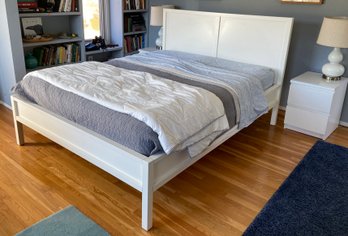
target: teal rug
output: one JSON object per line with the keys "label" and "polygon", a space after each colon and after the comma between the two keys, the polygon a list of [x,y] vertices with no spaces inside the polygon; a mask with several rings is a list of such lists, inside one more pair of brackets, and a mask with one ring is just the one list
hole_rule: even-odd
{"label": "teal rug", "polygon": [[107,232],[93,221],[83,214],[76,208],[74,206],[70,206],[48,217],[26,229],[16,234],[18,236],[60,236],[64,235],[75,236],[105,236],[109,235]]}

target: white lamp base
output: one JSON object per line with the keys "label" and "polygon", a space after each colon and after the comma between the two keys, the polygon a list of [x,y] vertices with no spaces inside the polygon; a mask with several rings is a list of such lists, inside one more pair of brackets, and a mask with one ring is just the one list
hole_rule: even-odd
{"label": "white lamp base", "polygon": [[158,33],[158,37],[155,42],[156,44],[156,48],[158,49],[162,49],[162,45],[163,39],[162,40],[163,32],[163,27],[161,27]]}
{"label": "white lamp base", "polygon": [[323,78],[327,79],[328,80],[339,80],[343,74],[344,74],[345,70],[344,66],[339,63],[342,62],[343,58],[340,48],[334,48],[332,52],[330,53],[328,57],[329,63],[325,64],[322,68]]}

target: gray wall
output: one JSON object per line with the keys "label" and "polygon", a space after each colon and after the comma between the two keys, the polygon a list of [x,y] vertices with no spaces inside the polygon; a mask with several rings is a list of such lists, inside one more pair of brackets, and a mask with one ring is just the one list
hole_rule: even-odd
{"label": "gray wall", "polygon": [[[287,99],[289,88],[290,79],[306,71],[313,71],[320,72],[322,65],[327,62],[327,55],[333,49],[317,45],[316,41],[320,28],[322,20],[324,16],[348,16],[348,0],[326,0],[323,5],[286,4],[280,3],[280,0],[190,0],[183,1],[155,0],[150,0],[150,5],[173,4],[183,9],[196,10],[219,12],[264,15],[294,17],[295,21],[292,39],[288,59],[287,68],[281,101],[281,106],[286,106]],[[341,120],[348,123],[348,94],[347,92],[343,110]],[[150,27],[150,46],[154,46],[154,43],[157,36],[158,27]],[[345,76],[348,76],[348,50],[344,48],[343,52],[345,58],[343,64],[346,68]]]}
{"label": "gray wall", "polygon": [[0,50],[1,54],[0,61],[0,100],[10,105],[10,90],[12,86],[24,76],[25,72],[23,49],[18,47],[18,45],[22,45],[20,40],[22,40],[19,26],[19,18],[16,3],[17,5],[17,1],[9,0],[0,0],[0,30],[1,34],[0,41]]}

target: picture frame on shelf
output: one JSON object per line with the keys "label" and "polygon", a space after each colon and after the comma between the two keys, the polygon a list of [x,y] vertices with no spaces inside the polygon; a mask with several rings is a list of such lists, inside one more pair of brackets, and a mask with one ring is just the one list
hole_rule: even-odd
{"label": "picture frame on shelf", "polygon": [[282,3],[287,3],[302,4],[323,4],[324,2],[324,0],[281,0]]}
{"label": "picture frame on shelf", "polygon": [[22,18],[22,24],[23,38],[32,36],[43,35],[43,28],[42,21],[41,17],[34,17],[30,18]]}

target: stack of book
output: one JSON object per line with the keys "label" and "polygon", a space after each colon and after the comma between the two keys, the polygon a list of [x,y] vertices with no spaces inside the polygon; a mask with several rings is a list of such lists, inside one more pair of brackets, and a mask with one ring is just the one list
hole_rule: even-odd
{"label": "stack of book", "polygon": [[37,12],[38,10],[38,4],[36,0],[17,0],[17,2],[19,13],[28,13]]}
{"label": "stack of book", "polygon": [[144,9],[146,8],[146,4],[145,0],[123,0],[124,11],[125,10],[139,10]]}
{"label": "stack of book", "polygon": [[56,0],[55,3],[55,11],[58,12],[77,12],[79,7],[78,4],[79,1],[77,0]]}
{"label": "stack of book", "polygon": [[126,14],[124,20],[124,29],[126,33],[129,32],[144,31],[146,30],[145,21],[142,15],[140,14],[129,14],[131,15]]}
{"label": "stack of book", "polygon": [[139,34],[141,35],[129,36],[124,37],[124,50],[125,54],[128,54],[138,50],[145,47],[145,38],[143,34]]}
{"label": "stack of book", "polygon": [[80,59],[79,49],[79,45],[75,44],[63,44],[65,45],[52,46],[38,47],[33,49],[33,55],[37,58],[38,62],[38,66],[46,66],[57,65],[67,63],[74,63],[79,61]]}

